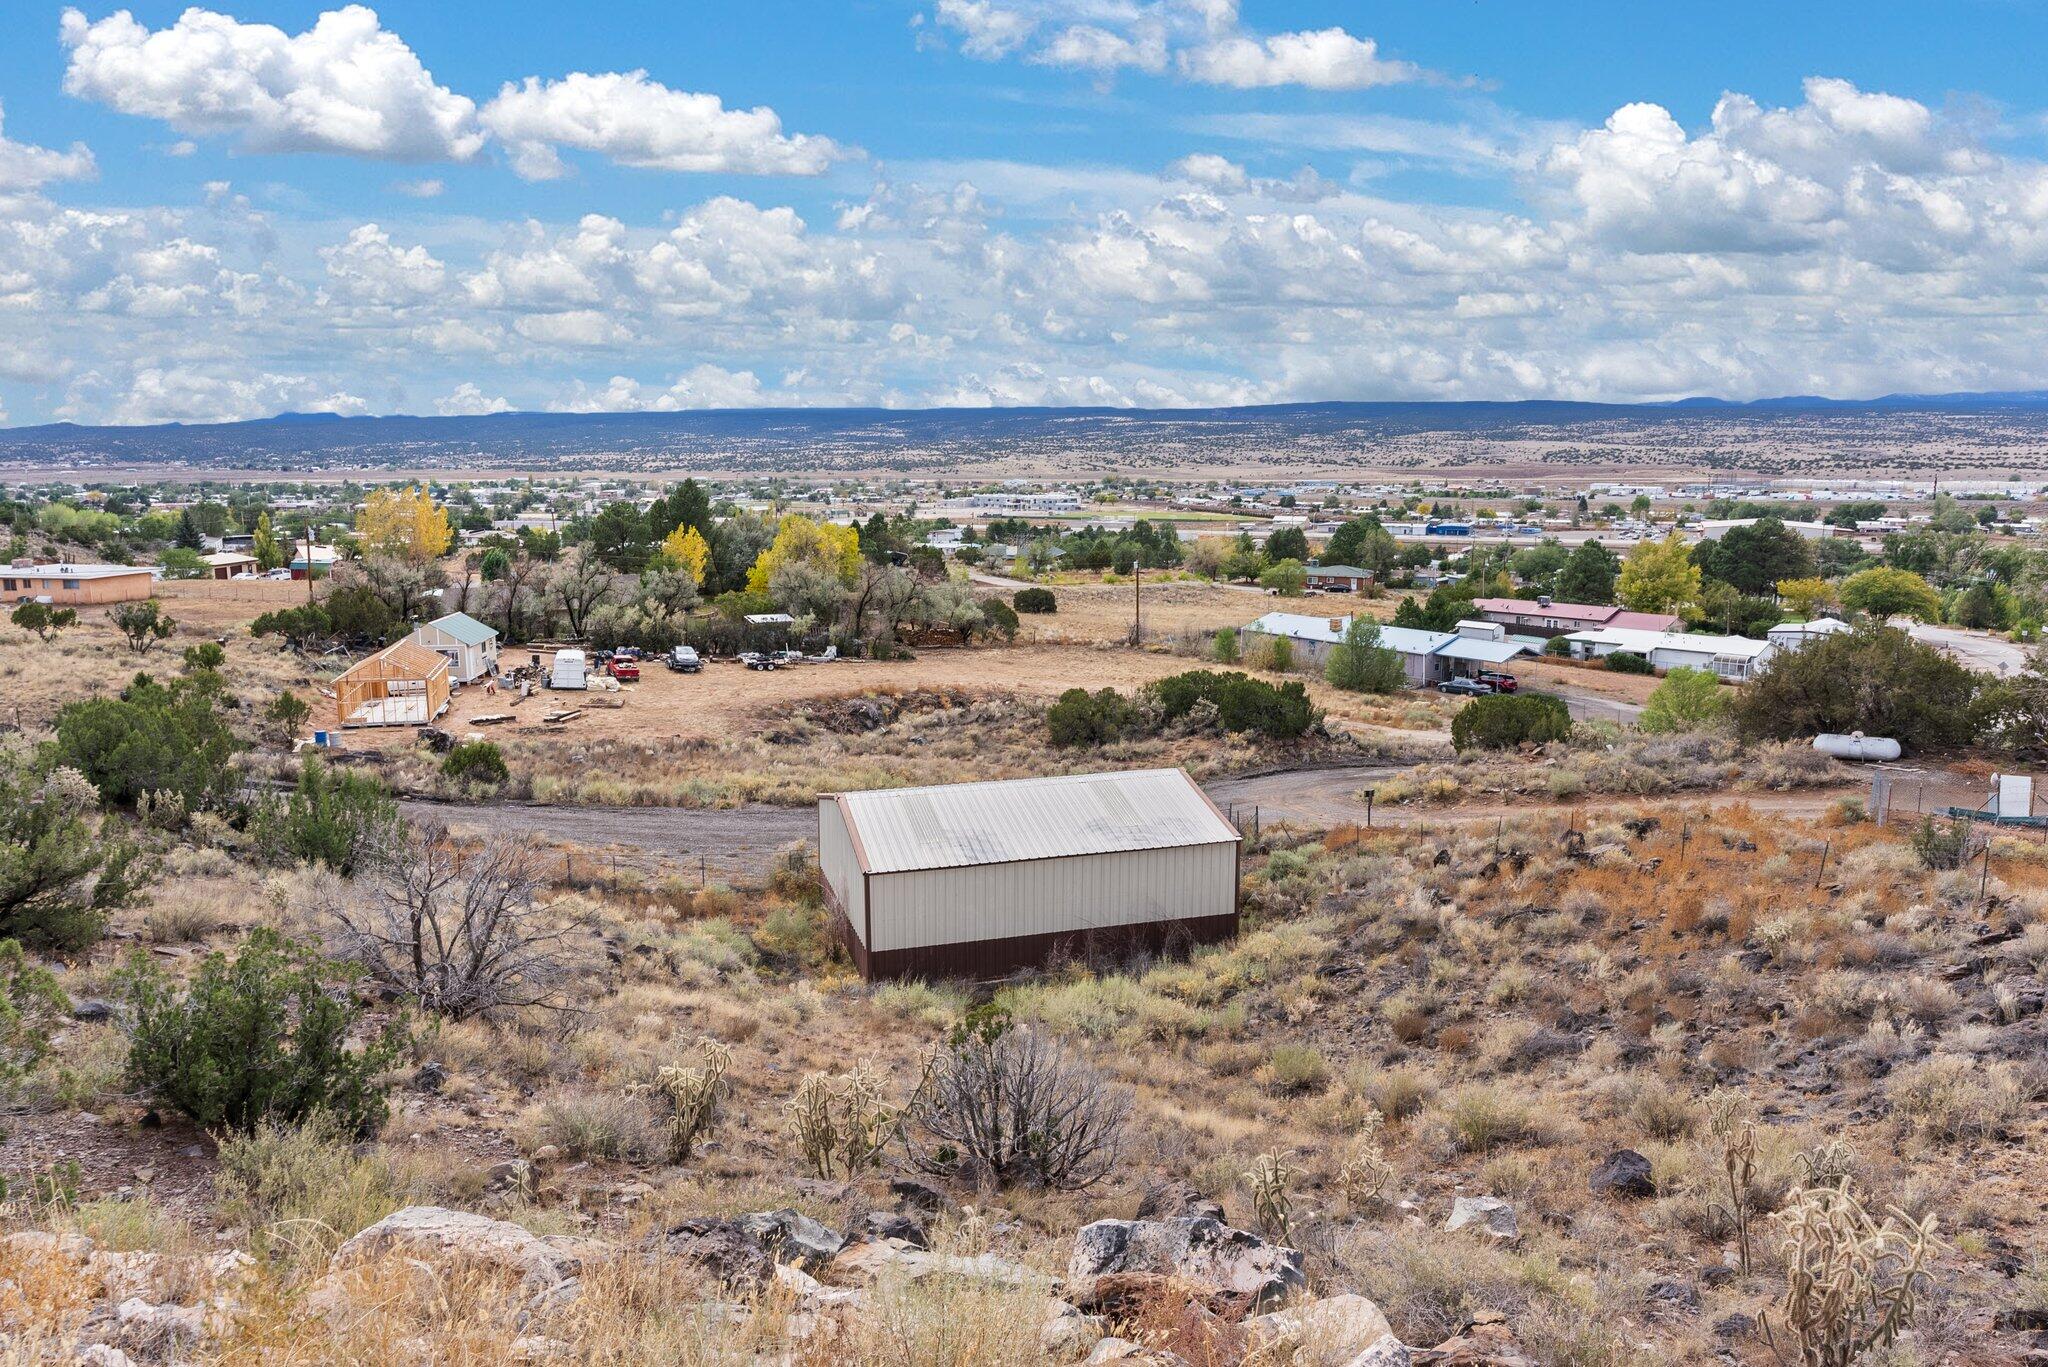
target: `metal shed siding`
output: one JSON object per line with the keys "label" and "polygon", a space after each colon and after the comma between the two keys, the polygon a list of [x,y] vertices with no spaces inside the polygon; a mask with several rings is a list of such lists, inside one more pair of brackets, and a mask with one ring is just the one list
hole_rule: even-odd
{"label": "metal shed siding", "polygon": [[819,800],[820,862],[821,871],[837,910],[845,919],[854,938],[865,936],[866,914],[866,880],[837,799],[828,796]]}
{"label": "metal shed siding", "polygon": [[[873,953],[935,945],[1019,939],[1175,921],[1235,916],[1237,844],[1233,842],[876,875],[871,879]],[[849,902],[848,920],[856,918]]]}

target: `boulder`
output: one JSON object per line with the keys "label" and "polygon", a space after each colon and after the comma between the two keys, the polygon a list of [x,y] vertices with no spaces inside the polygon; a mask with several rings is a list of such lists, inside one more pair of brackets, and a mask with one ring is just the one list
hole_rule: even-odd
{"label": "boulder", "polygon": [[492,1164],[484,1174],[485,1191],[496,1193],[508,1193],[531,1197],[535,1188],[535,1170],[532,1161],[522,1158],[515,1158]]}
{"label": "boulder", "polygon": [[900,1208],[914,1209],[928,1215],[936,1215],[946,1210],[952,1203],[944,1193],[929,1184],[908,1178],[896,1178],[889,1183],[889,1191],[896,1200]]}
{"label": "boulder", "polygon": [[1470,1228],[1502,1242],[1511,1242],[1519,1237],[1518,1225],[1513,1209],[1506,1201],[1489,1196],[1455,1198],[1451,1214],[1444,1227],[1448,1233]]}
{"label": "boulder", "polygon": [[1644,1199],[1656,1196],[1657,1190],[1650,1161],[1640,1153],[1629,1149],[1621,1149],[1609,1154],[1595,1169],[1588,1179],[1589,1190],[1596,1195],[1610,1195],[1618,1199]]}
{"label": "boulder", "polygon": [[1393,1332],[1387,1318],[1371,1299],[1348,1293],[1324,1298],[1244,1321],[1247,1347],[1256,1354],[1304,1367],[1346,1367]]}
{"label": "boulder", "polygon": [[1221,1205],[1205,1197],[1190,1183],[1176,1178],[1148,1186],[1134,1216],[1138,1220],[1162,1220],[1180,1217],[1206,1217],[1221,1222],[1225,1216]]}
{"label": "boulder", "polygon": [[1028,1267],[990,1253],[971,1256],[936,1253],[894,1238],[851,1244],[832,1261],[828,1274],[835,1281],[868,1282],[886,1274],[903,1281],[914,1282],[933,1276],[946,1276],[1010,1286],[1050,1285],[1052,1279]]}
{"label": "boulder", "polygon": [[896,1239],[918,1248],[929,1248],[927,1232],[922,1223],[906,1215],[886,1212],[872,1211],[865,1216],[862,1227],[864,1235],[870,1240]]}
{"label": "boulder", "polygon": [[610,1251],[610,1247],[594,1240],[538,1237],[518,1225],[467,1212],[435,1207],[408,1207],[382,1219],[340,1245],[329,1264],[335,1270],[394,1254],[429,1263],[454,1262],[502,1270],[536,1286],[550,1286],[576,1275],[588,1256]]}
{"label": "boulder", "polygon": [[1390,1332],[1369,1346],[1365,1350],[1345,1364],[1344,1367],[1410,1367],[1413,1360],[1409,1348]]}
{"label": "boulder", "polygon": [[777,1262],[793,1262],[814,1270],[827,1267],[846,1245],[845,1237],[790,1207],[774,1211],[740,1216],[737,1222],[741,1229],[765,1246]]}
{"label": "boulder", "polygon": [[1427,1349],[1410,1349],[1409,1361],[1413,1367],[1540,1367],[1536,1360],[1524,1353],[1511,1331],[1501,1322],[1469,1324],[1459,1336]]}
{"label": "boulder", "polygon": [[1117,1363],[1142,1364],[1146,1367],[1187,1367],[1186,1359],[1165,1350],[1149,1348],[1143,1345],[1119,1338],[1103,1338],[1085,1360],[1083,1367],[1097,1367],[1101,1364]]}
{"label": "boulder", "polygon": [[105,1001],[96,999],[84,999],[73,1004],[71,1010],[72,1019],[87,1023],[103,1022],[112,1019],[115,1013],[112,1005]]}
{"label": "boulder", "polygon": [[1055,1298],[1049,1298],[1040,1336],[1040,1349],[1047,1357],[1056,1362],[1071,1362],[1090,1353],[1104,1336],[1104,1322],[1101,1317],[1087,1314],[1069,1302]]}
{"label": "boulder", "polygon": [[1102,1276],[1120,1273],[1148,1273],[1174,1278],[1211,1295],[1220,1295],[1253,1308],[1270,1305],[1306,1288],[1302,1254],[1206,1217],[1181,1217],[1163,1221],[1101,1220],[1078,1230],[1068,1266],[1069,1290],[1083,1287]]}

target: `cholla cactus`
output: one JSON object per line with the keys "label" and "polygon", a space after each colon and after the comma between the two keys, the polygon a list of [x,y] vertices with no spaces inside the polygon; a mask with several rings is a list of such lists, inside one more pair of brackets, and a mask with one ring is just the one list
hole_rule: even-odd
{"label": "cholla cactus", "polygon": [[1259,1156],[1242,1177],[1251,1194],[1256,1223],[1264,1234],[1284,1241],[1289,1235],[1292,1206],[1290,1189],[1297,1172],[1278,1152],[1269,1152]]}
{"label": "cholla cactus", "polygon": [[1338,1180],[1339,1188],[1353,1213],[1361,1212],[1378,1201],[1395,1174],[1395,1168],[1385,1155],[1382,1137],[1384,1118],[1379,1110],[1368,1108],[1365,1113],[1360,1129],[1340,1170]]}
{"label": "cholla cactus", "polygon": [[1894,1207],[1880,1223],[1871,1216],[1845,1186],[1804,1188],[1772,1220],[1778,1231],[1788,1284],[1781,1302],[1760,1317],[1767,1339],[1782,1361],[1787,1354],[1778,1339],[1783,1335],[1802,1367],[1850,1367],[1864,1354],[1888,1347],[1912,1321],[1919,1296],[1931,1282],[1924,1263],[1938,1245],[1931,1214],[1918,1223]]}
{"label": "cholla cactus", "polygon": [[1853,1149],[1846,1142],[1831,1139],[1823,1142],[1811,1150],[1798,1155],[1796,1160],[1804,1179],[1800,1185],[1811,1188],[1824,1187],[1845,1190],[1852,1175],[1856,1157]]}
{"label": "cholla cactus", "polygon": [[819,1071],[805,1075],[792,1099],[784,1105],[785,1127],[803,1159],[820,1178],[851,1178],[873,1164],[899,1129],[902,1111],[884,1102],[880,1078],[865,1060],[847,1073],[834,1077]]}
{"label": "cholla cactus", "polygon": [[715,1125],[726,1088],[725,1079],[733,1058],[731,1048],[707,1037],[699,1046],[705,1060],[701,1066],[664,1065],[644,1088],[661,1111],[667,1137],[670,1162],[688,1162],[698,1144]]}

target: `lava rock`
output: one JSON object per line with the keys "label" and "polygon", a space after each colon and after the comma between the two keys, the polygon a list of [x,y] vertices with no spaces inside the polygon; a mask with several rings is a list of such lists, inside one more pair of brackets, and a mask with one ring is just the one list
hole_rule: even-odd
{"label": "lava rock", "polygon": [[1647,1158],[1635,1150],[1624,1149],[1608,1154],[1588,1178],[1589,1190],[1596,1195],[1606,1194],[1621,1199],[1646,1199],[1657,1195],[1652,1166]]}

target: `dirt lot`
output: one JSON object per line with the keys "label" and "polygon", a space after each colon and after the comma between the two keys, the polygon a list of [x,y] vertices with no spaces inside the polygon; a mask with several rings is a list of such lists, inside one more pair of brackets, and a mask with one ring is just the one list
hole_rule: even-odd
{"label": "dirt lot", "polygon": [[1526,685],[1549,690],[1592,695],[1624,703],[1639,705],[1645,703],[1659,682],[1656,677],[1615,673],[1602,669],[1576,666],[1547,659],[1525,659],[1510,664],[1509,670]]}
{"label": "dirt lot", "polygon": [[214,631],[230,629],[246,630],[249,621],[266,612],[301,605],[307,601],[308,586],[305,582],[259,580],[239,581],[165,581],[158,585],[157,596],[163,601],[166,611],[184,627]]}
{"label": "dirt lot", "polygon": [[[1240,628],[1269,611],[1344,614],[1360,611],[1382,619],[1391,617],[1396,599],[1369,600],[1352,596],[1308,596],[1283,600],[1255,587],[1188,580],[1146,582],[1142,591],[1145,635],[1148,642],[1165,641],[1229,627]],[[1120,584],[1088,583],[1050,585],[1059,605],[1057,613],[1021,616],[1019,641],[1079,643],[1126,642],[1132,621],[1133,587],[1128,581]],[[1008,600],[1018,588],[1034,586],[1020,580],[977,574],[973,578],[977,591],[995,591]]]}

